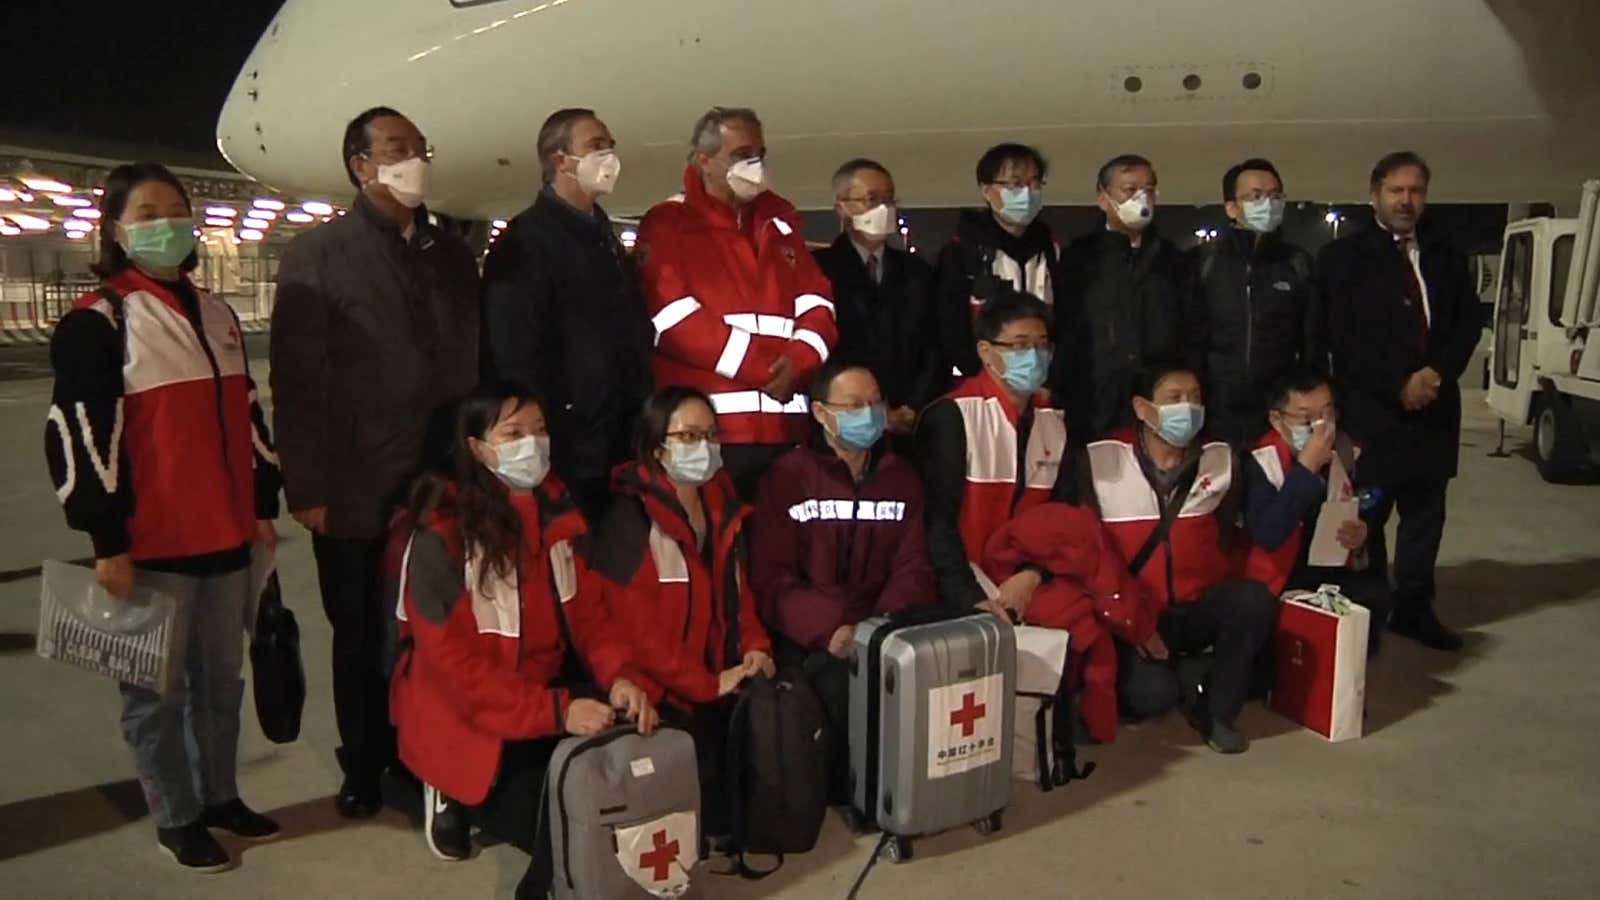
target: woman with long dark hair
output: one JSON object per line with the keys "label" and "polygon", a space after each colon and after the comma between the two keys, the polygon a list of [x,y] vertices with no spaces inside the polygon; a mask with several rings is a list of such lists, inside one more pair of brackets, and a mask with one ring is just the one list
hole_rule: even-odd
{"label": "woman with long dark hair", "polygon": [[613,489],[617,497],[597,531],[591,563],[605,578],[606,605],[626,628],[646,678],[640,685],[693,732],[701,760],[701,783],[707,835],[725,834],[725,791],[721,786],[720,751],[730,706],[716,703],[753,674],[774,675],[771,641],[758,618],[745,571],[743,525],[749,511],[738,499],[732,480],[722,468],[716,416],[708,397],[695,389],[677,386],[658,391],[643,406],[636,438],[636,460],[616,470]]}
{"label": "woman with long dark hair", "polygon": [[153,589],[175,600],[169,682],[164,693],[124,684],[121,726],[163,849],[189,870],[218,871],[230,865],[229,855],[207,830],[215,827],[252,840],[275,836],[280,828],[239,800],[236,776],[246,612],[252,607],[248,577],[253,544],[274,545],[279,481],[277,462],[248,372],[245,348],[236,316],[225,302],[194,286],[188,275],[199,263],[190,200],[180,180],[158,163],[119,166],[108,175],[101,204],[100,287],[80,298],[56,326],[50,350],[55,380],[46,429],[47,464],[71,528],[89,533],[98,581],[113,597],[126,598],[135,585]]}
{"label": "woman with long dark hair", "polygon": [[391,687],[391,714],[397,730],[399,757],[425,784],[425,832],[431,850],[443,859],[464,859],[470,854],[470,822],[535,857],[518,895],[540,896],[548,870],[548,837],[538,830],[544,773],[557,741],[567,735],[591,735],[610,727],[620,709],[646,734],[656,726],[656,712],[630,662],[630,653],[606,614],[598,583],[573,550],[586,531],[583,517],[550,468],[549,438],[542,404],[512,386],[483,388],[463,402],[458,415],[450,477],[423,476],[412,496],[413,535],[405,553],[399,652]]}

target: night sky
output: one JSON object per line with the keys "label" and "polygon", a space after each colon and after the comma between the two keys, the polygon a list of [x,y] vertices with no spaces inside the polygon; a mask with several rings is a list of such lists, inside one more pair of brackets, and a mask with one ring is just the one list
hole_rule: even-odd
{"label": "night sky", "polygon": [[0,142],[18,131],[72,136],[74,147],[96,139],[155,146],[215,157],[215,122],[235,74],[283,0],[150,0],[116,3],[75,0],[0,0],[0,34],[5,35],[4,66],[0,73]]}

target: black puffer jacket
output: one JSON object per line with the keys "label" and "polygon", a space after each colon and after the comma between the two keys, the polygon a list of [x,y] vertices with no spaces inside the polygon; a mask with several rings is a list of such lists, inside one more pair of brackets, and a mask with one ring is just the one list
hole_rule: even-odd
{"label": "black puffer jacket", "polygon": [[1260,237],[1246,229],[1231,227],[1225,235],[1190,252],[1191,283],[1185,319],[1193,360],[1204,368],[1208,415],[1217,435],[1236,444],[1253,440],[1265,427],[1265,390],[1271,383],[1297,364],[1307,363],[1326,368],[1326,354],[1321,333],[1320,303],[1314,286],[1311,255],[1273,233]]}
{"label": "black puffer jacket", "polygon": [[1182,291],[1186,283],[1186,260],[1177,248],[1150,228],[1136,249],[1124,235],[1105,229],[1080,237],[1064,248],[1060,266],[1061,282],[1056,292],[1057,320],[1055,334],[1057,347],[1051,384],[1058,403],[1067,411],[1069,437],[1077,447],[1096,439],[1116,425],[1132,423],[1131,396],[1140,374],[1147,366],[1167,361],[1186,361]]}
{"label": "black puffer jacket", "polygon": [[[989,208],[961,211],[954,236],[938,255],[938,326],[940,343],[946,362],[946,373],[952,365],[966,376],[976,375],[982,368],[976,350],[972,324],[983,304],[1006,288],[1030,294],[1054,308],[1060,279],[1057,248],[1047,224],[1036,218],[1019,237],[1002,228]],[[1013,273],[1008,282],[997,275],[1000,271]]]}

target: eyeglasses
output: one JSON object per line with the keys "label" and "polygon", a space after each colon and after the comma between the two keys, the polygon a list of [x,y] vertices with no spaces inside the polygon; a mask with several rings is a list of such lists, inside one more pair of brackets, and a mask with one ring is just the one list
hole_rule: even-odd
{"label": "eyeglasses", "polygon": [[1051,340],[1047,337],[1035,340],[1026,338],[1009,341],[992,340],[987,342],[994,346],[1006,349],[1028,350],[1035,349],[1051,349]]}
{"label": "eyeglasses", "polygon": [[867,401],[839,402],[818,401],[822,406],[832,409],[841,409],[849,411],[856,411],[878,407],[884,407],[885,403],[881,400]]}
{"label": "eyeglasses", "polygon": [[684,430],[667,432],[665,438],[669,441],[681,444],[692,444],[704,441],[712,443],[719,443],[720,435],[718,430],[714,428],[707,430]]}
{"label": "eyeglasses", "polygon": [[1003,188],[1020,189],[1022,188],[1041,189],[1046,186],[1047,182],[1045,178],[1036,178],[1029,180],[1017,178],[1004,181],[993,181],[988,184]]}
{"label": "eyeglasses", "polygon": [[857,205],[867,208],[874,208],[880,205],[895,205],[896,199],[893,193],[886,194],[868,194],[864,196],[851,196],[839,198],[842,203]]}
{"label": "eyeglasses", "polygon": [[1328,410],[1322,413],[1313,415],[1302,415],[1280,408],[1275,410],[1284,421],[1291,426],[1310,425],[1320,422],[1331,424],[1337,424],[1337,412],[1333,410]]}

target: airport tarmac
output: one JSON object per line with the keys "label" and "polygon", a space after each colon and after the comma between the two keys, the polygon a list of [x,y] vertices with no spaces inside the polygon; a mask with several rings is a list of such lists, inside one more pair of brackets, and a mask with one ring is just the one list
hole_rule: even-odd
{"label": "airport tarmac", "polygon": [[[1495,426],[1478,390],[1468,390],[1460,478],[1454,483],[1439,576],[1441,616],[1467,633],[1467,652],[1448,656],[1393,638],[1370,669],[1368,736],[1335,746],[1254,704],[1240,719],[1253,748],[1244,756],[1222,757],[1207,750],[1177,716],[1123,731],[1114,745],[1084,751],[1100,767],[1090,779],[1048,794],[1018,783],[1001,832],[986,839],[967,828],[918,842],[912,862],[876,866],[860,897],[1205,898],[1579,898],[1600,896],[1600,773],[1594,764],[1600,713],[1593,649],[1600,630],[1600,486],[1560,487],[1542,483],[1526,453],[1527,430],[1511,430],[1509,458],[1490,458]],[[301,740],[281,747],[262,738],[247,699],[239,764],[243,796],[285,826],[281,839],[256,846],[223,837],[239,864],[228,874],[186,874],[158,851],[117,725],[119,701],[113,684],[33,655],[40,559],[86,557],[88,540],[66,529],[42,464],[41,428],[50,392],[41,354],[3,349],[0,364],[0,675],[0,896],[27,898],[507,897],[526,861],[510,847],[490,847],[470,861],[448,864],[431,857],[409,815],[393,808],[367,823],[347,823],[332,810],[338,782],[328,660],[330,634],[315,594],[309,542],[286,517],[280,554],[285,595],[301,622],[310,693]],[[762,882],[747,882],[696,869],[692,897],[840,898],[869,859],[876,837],[852,837],[831,814],[819,845]]]}

